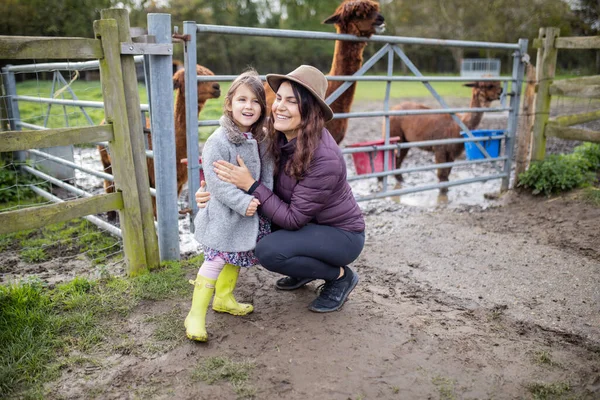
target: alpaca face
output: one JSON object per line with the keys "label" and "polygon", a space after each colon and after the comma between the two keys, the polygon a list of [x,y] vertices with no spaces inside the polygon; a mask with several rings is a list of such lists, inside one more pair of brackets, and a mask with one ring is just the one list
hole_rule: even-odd
{"label": "alpaca face", "polygon": [[499,81],[479,81],[471,83],[466,84],[463,86],[472,87],[473,89],[473,95],[478,99],[480,104],[484,105],[488,105],[492,102],[500,99],[503,90]]}
{"label": "alpaca face", "polygon": [[[220,86],[217,82],[198,82],[198,100],[199,106],[208,100],[220,97],[221,93]],[[174,74],[173,79],[174,89],[179,89],[181,94],[184,94],[185,72],[182,68]],[[197,75],[202,76],[214,76],[213,72],[207,68],[197,64],[196,69]]]}
{"label": "alpaca face", "polygon": [[383,32],[385,26],[384,22],[384,18],[379,12],[379,4],[371,0],[346,0],[337,8],[335,13],[323,22],[327,24],[335,24],[339,33],[347,33],[362,37],[369,37],[376,33],[378,34]]}

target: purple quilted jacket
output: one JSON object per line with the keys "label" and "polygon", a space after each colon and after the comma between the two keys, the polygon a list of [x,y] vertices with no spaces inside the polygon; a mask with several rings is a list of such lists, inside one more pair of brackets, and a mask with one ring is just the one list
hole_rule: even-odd
{"label": "purple quilted jacket", "polygon": [[310,165],[303,179],[299,181],[285,174],[284,167],[287,161],[292,155],[296,146],[296,138],[285,144],[285,136],[281,133],[279,138],[282,148],[282,153],[273,191],[261,184],[251,193],[261,202],[260,213],[282,228],[289,230],[297,230],[310,223],[326,225],[357,233],[365,230],[364,218],[347,181],[346,166],[339,147],[328,131],[324,128],[320,143],[315,151]]}

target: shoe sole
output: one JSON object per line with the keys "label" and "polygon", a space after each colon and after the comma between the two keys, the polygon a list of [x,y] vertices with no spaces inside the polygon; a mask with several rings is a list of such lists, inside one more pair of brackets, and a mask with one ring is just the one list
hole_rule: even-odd
{"label": "shoe sole", "polygon": [[194,341],[203,342],[207,342],[208,340],[208,335],[205,336],[195,335],[187,333],[186,334],[187,338]]}
{"label": "shoe sole", "polygon": [[296,285],[290,286],[280,286],[276,283],[275,285],[276,289],[281,290],[294,290],[298,289],[315,280],[316,279],[306,279],[308,280],[303,280],[299,281]]}
{"label": "shoe sole", "polygon": [[309,310],[315,312],[320,313],[324,313],[337,311],[342,308],[342,307],[345,303],[349,295],[353,290],[356,286],[359,281],[359,279],[358,275],[355,271],[354,273],[350,288],[342,299],[340,303],[340,305],[335,308],[331,309],[316,309],[311,306],[309,306]]}
{"label": "shoe sole", "polygon": [[242,316],[247,315],[253,312],[254,311],[253,307],[248,310],[237,310],[222,308],[213,308],[214,311],[222,313],[226,313],[237,316]]}

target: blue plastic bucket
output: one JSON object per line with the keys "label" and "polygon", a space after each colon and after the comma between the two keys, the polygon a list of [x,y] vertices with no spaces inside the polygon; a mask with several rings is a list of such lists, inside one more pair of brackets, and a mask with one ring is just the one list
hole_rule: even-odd
{"label": "blue plastic bucket", "polygon": [[[471,160],[481,159],[485,158],[483,154],[476,145],[475,143],[480,143],[491,157],[495,158],[499,156],[500,144],[500,139],[495,140],[490,140],[478,142],[465,142],[464,144],[466,152],[466,159]],[[472,130],[471,132],[474,137],[490,137],[502,135],[504,131],[502,130]],[[465,138],[470,137],[465,132],[461,132],[461,136]]]}

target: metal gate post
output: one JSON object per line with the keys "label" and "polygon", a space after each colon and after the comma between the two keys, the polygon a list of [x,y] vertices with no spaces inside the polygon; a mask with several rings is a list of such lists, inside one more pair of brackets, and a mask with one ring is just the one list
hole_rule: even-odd
{"label": "metal gate post", "polygon": [[[16,82],[14,73],[9,71],[10,64],[3,68],[3,76],[5,91],[8,98],[7,110],[8,114],[10,129],[13,131],[17,131],[21,130],[21,126],[16,123],[21,120],[18,105],[18,101],[15,99],[17,94],[16,89]],[[24,162],[26,158],[26,155],[24,151],[13,152],[14,160],[18,162]]]}
{"label": "metal gate post", "polygon": [[520,104],[521,90],[524,76],[525,64],[523,57],[527,55],[528,39],[519,39],[520,50],[516,51],[513,55],[512,88],[513,95],[510,100],[510,108],[505,143],[505,154],[507,158],[504,164],[504,173],[507,175],[502,179],[501,188],[501,193],[509,189],[511,168],[514,150],[516,133],[517,129]]}
{"label": "metal gate post", "polygon": [[[174,113],[172,67],[172,54],[170,55],[151,55],[149,63],[150,77],[150,84],[151,117],[152,149],[154,153],[154,163],[160,261],[180,259],[178,219],[177,188],[176,157],[174,123]],[[171,44],[171,15],[162,13],[151,13],[147,15],[148,33],[156,38],[156,44]]]}
{"label": "metal gate post", "polygon": [[193,234],[195,228],[194,223],[194,219],[197,213],[198,209],[195,199],[195,193],[198,189],[200,176],[199,170],[198,127],[198,97],[197,90],[198,84],[196,67],[197,61],[197,24],[193,21],[184,21],[184,35],[189,35],[189,41],[184,42],[185,49],[184,54],[185,82],[186,129],[187,139],[188,178],[189,206],[192,211],[190,214],[190,229]]}
{"label": "metal gate post", "polygon": [[[393,76],[394,51],[391,47],[388,50],[388,55],[387,76],[389,77]],[[390,103],[391,81],[386,81],[386,89],[384,103],[384,111],[388,112],[390,108]],[[384,145],[389,145],[390,135],[390,116],[386,115],[384,118],[385,124],[385,130]],[[383,171],[386,172],[390,169],[388,167],[390,154],[394,154],[395,153],[385,150],[383,154]],[[384,175],[382,185],[382,192],[387,192],[388,175]],[[376,170],[372,168],[373,173]]]}

